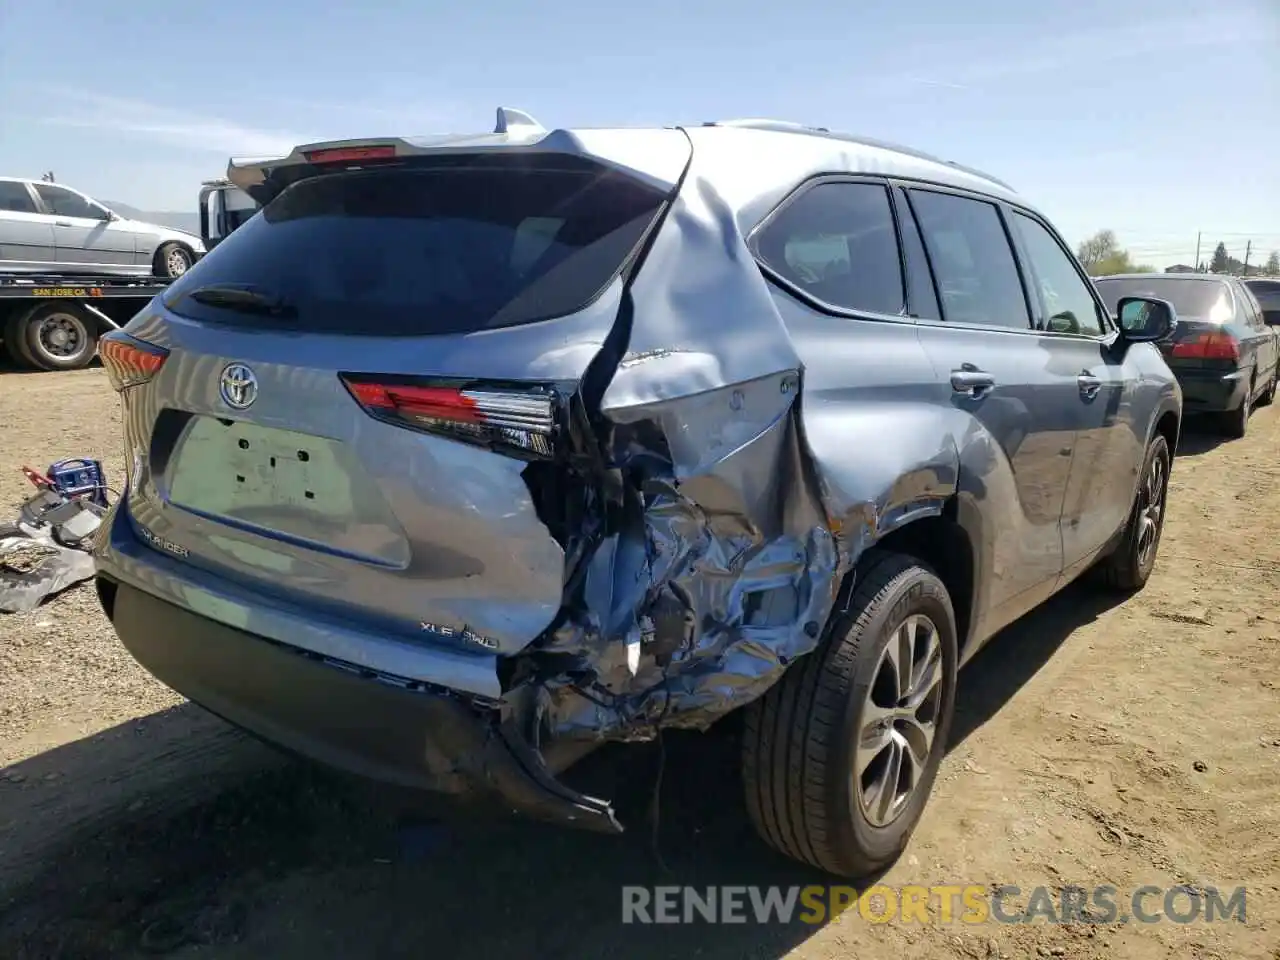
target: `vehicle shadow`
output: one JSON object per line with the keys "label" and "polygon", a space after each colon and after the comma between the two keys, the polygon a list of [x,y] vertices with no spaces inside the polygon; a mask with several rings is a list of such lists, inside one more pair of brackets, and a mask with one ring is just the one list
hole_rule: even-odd
{"label": "vehicle shadow", "polygon": [[1006,628],[990,640],[961,672],[956,709],[948,749],[955,750],[969,736],[990,719],[1046,664],[1075,630],[1093,621],[1125,600],[1124,594],[1092,589],[1088,585],[1077,583],[1066,588],[1032,613]]}
{"label": "vehicle shadow", "polygon": [[1231,439],[1215,431],[1213,424],[1206,422],[1197,422],[1196,418],[1188,418],[1180,436],[1175,456],[1179,458],[1203,455],[1230,441]]}
{"label": "vehicle shadow", "polygon": [[[735,724],[729,720],[706,735],[672,733],[655,746],[609,748],[583,762],[582,779],[616,801],[629,830],[622,837],[605,837],[514,820],[460,815],[443,820],[425,806],[279,756],[188,703],[41,754],[0,772],[0,844],[9,873],[0,871],[0,902],[10,901],[0,921],[0,956],[17,960],[180,954],[220,958],[387,958],[423,956],[598,958],[704,957],[710,960],[780,957],[816,933],[816,925],[795,918],[789,923],[639,925],[622,923],[624,885],[783,886],[830,883],[832,879],[775,855],[756,838],[741,802]],[[1095,617],[1107,604],[1073,588],[995,638],[964,672],[951,749],[997,713],[1079,625]]]}

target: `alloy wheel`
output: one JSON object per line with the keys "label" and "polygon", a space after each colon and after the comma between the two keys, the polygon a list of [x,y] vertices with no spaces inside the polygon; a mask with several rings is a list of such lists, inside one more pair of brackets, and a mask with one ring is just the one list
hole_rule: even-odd
{"label": "alloy wheel", "polygon": [[1162,523],[1165,495],[1165,466],[1164,457],[1154,455],[1140,491],[1137,538],[1137,559],[1140,567],[1145,568],[1153,557]]}
{"label": "alloy wheel", "polygon": [[893,822],[906,808],[922,778],[933,748],[944,690],[941,640],[935,622],[921,614],[912,614],[895,629],[885,647],[862,708],[858,735],[855,741],[852,790],[868,822],[881,828]]}

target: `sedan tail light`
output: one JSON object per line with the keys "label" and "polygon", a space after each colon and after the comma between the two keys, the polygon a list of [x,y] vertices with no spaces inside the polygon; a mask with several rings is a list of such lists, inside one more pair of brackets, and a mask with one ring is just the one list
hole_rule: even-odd
{"label": "sedan tail light", "polygon": [[1210,331],[1200,333],[1190,339],[1174,344],[1170,354],[1176,358],[1199,359],[1226,359],[1238,361],[1240,357],[1239,343],[1236,337],[1227,331]]}
{"label": "sedan tail light", "polygon": [[395,425],[440,435],[518,455],[545,458],[553,455],[559,417],[558,395],[548,386],[512,387],[477,384],[456,385],[417,379],[393,379],[343,373],[342,380],[354,398],[370,416]]}

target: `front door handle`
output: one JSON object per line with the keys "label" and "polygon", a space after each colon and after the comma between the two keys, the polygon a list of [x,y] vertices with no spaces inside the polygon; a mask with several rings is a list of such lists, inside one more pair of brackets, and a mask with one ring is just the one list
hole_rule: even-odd
{"label": "front door handle", "polygon": [[66,227],[71,227],[75,225],[71,222],[65,221],[55,221],[55,226]]}
{"label": "front door handle", "polygon": [[975,399],[985,396],[995,385],[994,375],[978,369],[971,364],[965,364],[959,369],[953,370],[950,375],[950,380],[953,391]]}
{"label": "front door handle", "polygon": [[1082,372],[1077,378],[1080,394],[1086,400],[1092,400],[1097,396],[1100,390],[1102,383],[1100,379],[1086,372]]}

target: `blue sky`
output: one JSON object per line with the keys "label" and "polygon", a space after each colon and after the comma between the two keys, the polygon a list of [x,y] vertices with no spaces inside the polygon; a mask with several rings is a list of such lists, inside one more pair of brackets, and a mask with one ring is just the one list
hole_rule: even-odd
{"label": "blue sky", "polygon": [[1110,226],[1140,259],[1163,264],[1193,259],[1198,229],[1209,248],[1221,238],[1241,258],[1248,237],[1264,259],[1280,238],[1280,0],[1073,0],[914,0],[910,2],[651,0],[644,5],[572,0],[522,4],[513,0],[317,2],[313,0],[225,0],[213,5],[136,0],[123,4],[47,0],[7,4],[0,14],[0,173],[38,176],[45,170],[95,196],[153,210],[193,209],[200,181],[223,173],[228,155],[261,153],[314,139],[488,129],[497,105],[518,106],[550,126],[677,123],[746,116],[775,116],[893,140],[989,170],[1029,196],[1073,241]]}

